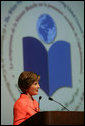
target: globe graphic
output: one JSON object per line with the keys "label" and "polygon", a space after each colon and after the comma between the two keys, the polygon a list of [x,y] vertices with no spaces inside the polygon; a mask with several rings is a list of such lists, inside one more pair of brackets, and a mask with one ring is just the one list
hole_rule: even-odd
{"label": "globe graphic", "polygon": [[51,42],[55,39],[56,33],[56,26],[53,19],[52,18],[52,17],[47,14],[43,14],[38,18],[37,25],[37,31],[40,38],[42,40],[46,43],[50,43]]}

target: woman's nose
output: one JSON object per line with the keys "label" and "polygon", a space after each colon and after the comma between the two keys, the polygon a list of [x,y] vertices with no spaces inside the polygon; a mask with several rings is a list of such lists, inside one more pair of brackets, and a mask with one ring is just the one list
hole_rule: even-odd
{"label": "woman's nose", "polygon": [[38,88],[40,88],[40,85],[38,83]]}

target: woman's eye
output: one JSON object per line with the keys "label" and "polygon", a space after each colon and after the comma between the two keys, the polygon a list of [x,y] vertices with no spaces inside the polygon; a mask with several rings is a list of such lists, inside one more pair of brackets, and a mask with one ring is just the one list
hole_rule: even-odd
{"label": "woman's eye", "polygon": [[34,85],[37,85],[37,83],[34,83]]}
{"label": "woman's eye", "polygon": [[39,82],[34,82],[34,86],[35,85],[39,84]]}

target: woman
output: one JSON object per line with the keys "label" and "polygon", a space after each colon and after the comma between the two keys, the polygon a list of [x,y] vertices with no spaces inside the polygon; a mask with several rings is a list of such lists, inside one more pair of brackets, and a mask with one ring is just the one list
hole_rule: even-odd
{"label": "woman", "polygon": [[38,81],[39,83],[40,76],[35,73],[31,72],[22,72],[19,77],[18,81],[18,85],[22,92],[23,92],[20,96],[18,100],[15,102],[14,107],[14,118],[13,125],[18,125],[30,117],[35,114],[39,111],[39,103],[31,96],[36,95],[38,94],[38,90],[40,87]]}

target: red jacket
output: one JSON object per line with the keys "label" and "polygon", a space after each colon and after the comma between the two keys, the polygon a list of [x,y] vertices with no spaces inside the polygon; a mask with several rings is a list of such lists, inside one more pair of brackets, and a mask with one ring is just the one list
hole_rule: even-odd
{"label": "red jacket", "polygon": [[15,102],[13,110],[14,110],[14,118],[13,125],[19,125],[19,124],[27,119],[38,112],[38,107],[39,109],[38,105],[39,106],[38,102],[34,99],[33,100],[33,105],[30,100],[26,94],[21,94],[19,99]]}

